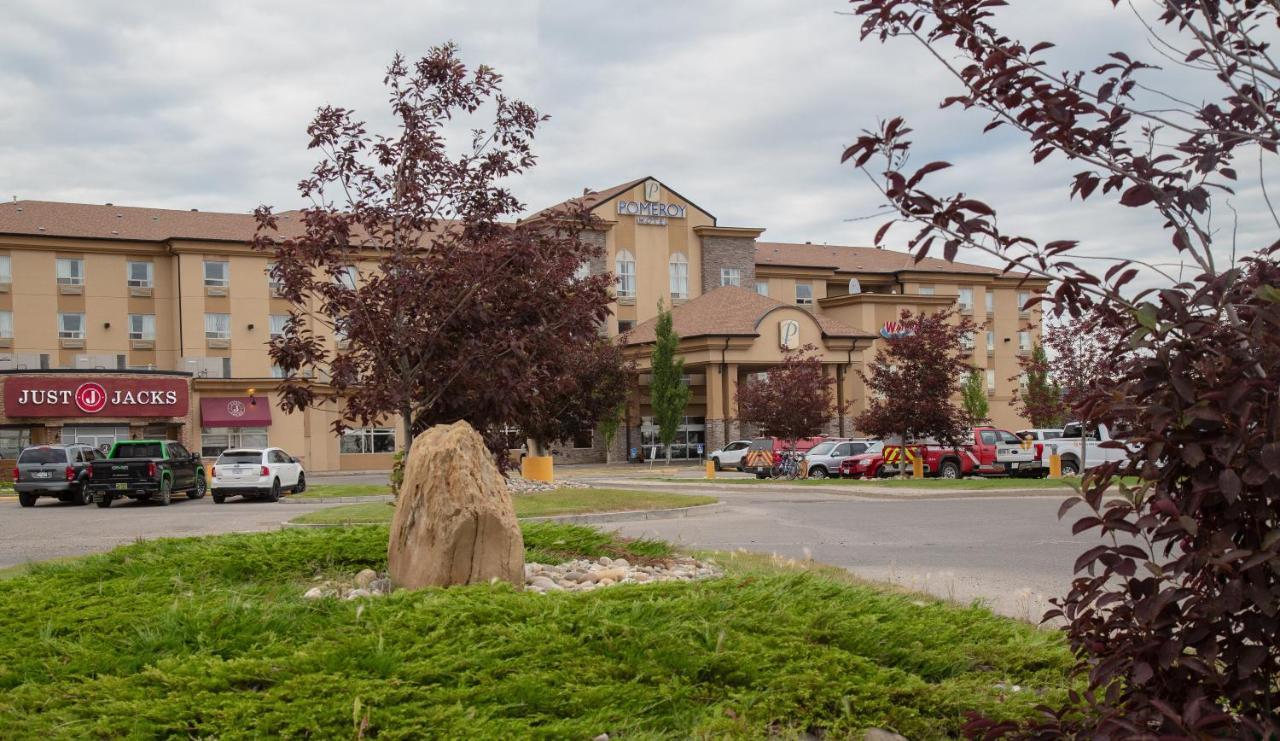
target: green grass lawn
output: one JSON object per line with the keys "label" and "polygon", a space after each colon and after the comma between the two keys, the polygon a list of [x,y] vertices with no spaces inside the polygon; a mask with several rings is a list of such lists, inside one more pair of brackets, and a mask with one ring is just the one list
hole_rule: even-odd
{"label": "green grass lawn", "polygon": [[[792,737],[805,733],[853,738],[861,729],[884,726],[914,739],[956,736],[971,709],[1005,718],[1031,715],[1036,704],[1062,701],[1070,659],[1059,634],[969,608],[860,583],[836,571],[792,567],[753,557],[725,557],[726,578],[701,582],[618,586],[589,593],[521,594],[505,584],[401,592],[374,601],[302,600],[313,580],[385,567],[387,529],[372,527],[278,532],[142,542],[68,563],[34,566],[30,573],[0,581],[0,725],[7,739],[217,737],[410,738],[590,738],[602,733],[625,738]],[[589,528],[535,522],[523,526],[528,559],[546,562],[606,554],[661,559],[670,549],[657,542],[620,542]]]}
{"label": "green grass lawn", "polygon": [[[512,495],[517,516],[525,517],[661,509],[711,504],[717,501],[715,497],[654,492],[591,488],[587,489],[568,488],[547,492]],[[336,506],[296,517],[291,522],[303,524],[333,524],[390,523],[394,509],[389,502],[371,502]]]}
{"label": "green grass lawn", "polygon": [[392,493],[388,484],[308,484],[306,490],[299,494],[289,495],[293,499],[311,499],[320,498],[388,495]]}

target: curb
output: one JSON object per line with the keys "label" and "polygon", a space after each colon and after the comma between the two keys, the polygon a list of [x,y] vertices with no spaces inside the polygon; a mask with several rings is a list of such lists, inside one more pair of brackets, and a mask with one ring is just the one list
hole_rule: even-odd
{"label": "curb", "polygon": [[289,497],[282,497],[280,502],[287,504],[310,504],[343,503],[387,502],[394,501],[394,496],[389,494],[377,495],[334,497],[300,498],[296,499]]}
{"label": "curb", "polygon": [[[723,501],[709,504],[665,509],[614,512],[608,513],[591,513],[572,515],[559,515],[518,518],[522,522],[558,522],[568,524],[588,524],[604,522],[622,522],[672,518],[673,519],[712,514],[724,508]],[[286,521],[281,523],[281,529],[294,529],[325,528],[381,525],[386,523],[295,523]]]}

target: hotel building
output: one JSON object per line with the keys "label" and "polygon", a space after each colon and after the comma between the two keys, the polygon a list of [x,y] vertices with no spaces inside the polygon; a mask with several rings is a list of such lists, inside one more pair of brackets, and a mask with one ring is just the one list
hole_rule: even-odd
{"label": "hotel building", "polygon": [[[210,457],[227,447],[271,444],[300,457],[312,471],[388,469],[401,432],[395,421],[337,436],[331,431],[339,411],[315,409],[287,414],[278,408],[279,371],[272,366],[266,343],[281,330],[291,308],[269,281],[269,256],[249,248],[256,227],[252,215],[16,200],[0,207],[0,459],[12,459],[23,445],[46,442],[85,442],[99,446],[129,436],[169,435]],[[610,451],[598,435],[557,445],[561,461],[623,460],[629,449],[657,444],[647,401],[647,368],[658,301],[671,306],[692,396],[672,457],[692,457],[749,432],[733,418],[737,385],[779,362],[786,347],[814,343],[848,413],[831,421],[828,433],[856,435],[850,419],[866,405],[860,374],[880,341],[877,332],[903,308],[924,312],[956,303],[982,327],[973,341],[973,365],[985,373],[994,424],[1012,428],[1022,425],[1010,401],[1019,358],[1039,341],[1040,315],[1020,309],[1045,281],[1022,281],[986,267],[929,259],[917,262],[905,253],[877,249],[763,241],[764,228],[723,226],[707,211],[652,177],[582,195],[602,226],[584,237],[604,246],[604,255],[587,268],[617,274],[616,300],[606,331],[621,338],[639,370],[639,390]],[[283,213],[282,231],[298,227]],[[352,280],[373,265],[357,265]]]}

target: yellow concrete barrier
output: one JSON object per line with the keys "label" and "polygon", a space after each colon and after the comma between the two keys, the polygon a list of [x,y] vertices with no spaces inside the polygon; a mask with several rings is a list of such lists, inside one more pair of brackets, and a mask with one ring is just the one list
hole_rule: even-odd
{"label": "yellow concrete barrier", "polygon": [[521,462],[521,474],[525,479],[546,482],[553,482],[553,458],[549,456],[526,456]]}
{"label": "yellow concrete barrier", "polygon": [[1049,478],[1054,479],[1062,479],[1061,457],[1056,454],[1052,454],[1049,458]]}
{"label": "yellow concrete barrier", "polygon": [[716,477],[715,463],[712,461],[706,461],[705,466],[705,479],[715,479]]}

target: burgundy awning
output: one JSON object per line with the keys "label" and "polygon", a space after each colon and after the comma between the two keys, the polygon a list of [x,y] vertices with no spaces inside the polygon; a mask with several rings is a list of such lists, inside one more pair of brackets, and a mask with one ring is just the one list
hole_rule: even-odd
{"label": "burgundy awning", "polygon": [[201,423],[202,427],[265,427],[271,425],[271,413],[269,399],[263,395],[251,397],[204,397],[200,399]]}

